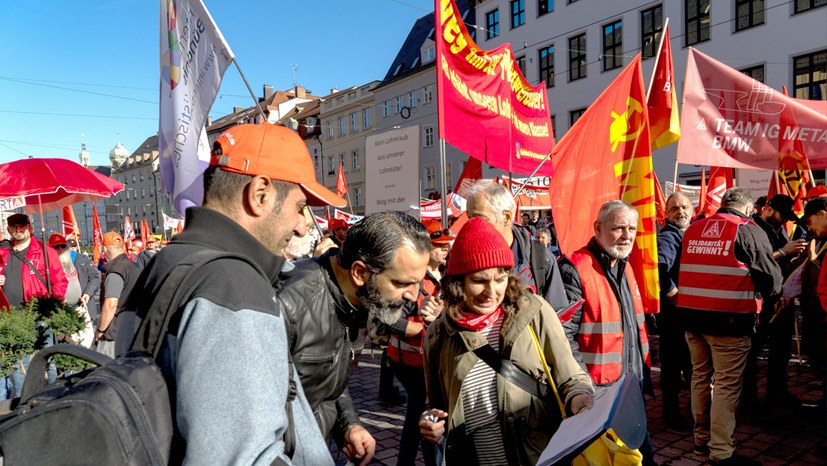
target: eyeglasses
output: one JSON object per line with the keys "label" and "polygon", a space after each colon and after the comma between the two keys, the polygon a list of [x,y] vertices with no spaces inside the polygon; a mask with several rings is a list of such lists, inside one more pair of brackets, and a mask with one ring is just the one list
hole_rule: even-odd
{"label": "eyeglasses", "polygon": [[56,250],[60,250],[65,249],[68,247],[65,245],[56,245],[52,247]]}
{"label": "eyeglasses", "polygon": [[448,228],[430,233],[430,238],[433,239],[438,239],[444,236],[448,236],[451,237],[453,236],[451,231]]}

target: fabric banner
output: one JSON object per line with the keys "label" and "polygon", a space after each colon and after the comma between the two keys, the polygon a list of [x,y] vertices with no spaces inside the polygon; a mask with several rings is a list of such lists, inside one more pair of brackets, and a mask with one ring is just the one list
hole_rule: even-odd
{"label": "fabric banner", "polygon": [[[531,184],[526,184],[515,199],[515,201],[520,211],[541,210],[547,210],[551,208],[551,202],[549,196],[549,191],[548,187]],[[512,195],[516,193],[518,189],[522,186],[522,182],[515,181],[512,183],[507,176],[503,176],[501,183],[512,191]],[[519,215],[515,215],[515,223],[520,221]]]}
{"label": "fabric banner", "polygon": [[649,112],[651,141],[653,150],[667,146],[677,141],[680,137],[680,121],[678,113],[677,95],[674,83],[674,72],[672,52],[667,19],[653,71],[653,77],[647,100],[647,104]]}
{"label": "fabric banner", "polygon": [[62,225],[63,235],[67,240],[72,239],[79,241],[81,236],[77,221],[71,205],[63,206],[62,213]]}
{"label": "fabric banner", "polygon": [[349,224],[353,224],[363,219],[365,217],[358,215],[352,214],[342,211],[338,209],[335,209],[335,213],[334,218],[342,219]]}
{"label": "fabric banner", "polygon": [[168,230],[170,229],[174,230],[178,228],[179,219],[169,216],[162,212],[164,225],[164,230]]}
{"label": "fabric banner", "polygon": [[461,196],[465,196],[465,191],[475,184],[477,182],[483,178],[482,169],[482,165],[480,160],[469,156],[458,179],[453,191]]}
{"label": "fabric banner", "polygon": [[[442,204],[441,200],[428,200],[420,203],[420,217],[422,220],[429,219],[436,219],[441,220],[441,210]],[[447,206],[447,217],[457,217],[463,213],[466,209],[466,200],[461,196],[455,193],[449,193],[447,196],[448,201]]]}
{"label": "fabric banner", "polygon": [[[690,47],[688,57],[682,109],[681,139],[676,157],[680,163],[735,168],[759,168],[774,170],[779,167],[779,158],[783,148],[792,142],[798,143],[813,169],[827,169],[827,101],[815,101],[791,98]],[[785,124],[794,120],[794,125]]]}
{"label": "fabric banner", "polygon": [[702,191],[705,195],[701,198],[699,208],[703,210],[706,216],[714,215],[720,207],[721,201],[724,193],[734,185],[733,178],[733,171],[731,168],[719,167],[710,167],[709,178],[704,192],[703,188]]}
{"label": "fabric banner", "polygon": [[160,0],[160,91],[159,136],[160,172],[164,191],[172,195],[175,209],[181,214],[190,206],[201,205],[203,198],[202,173],[208,165],[210,150],[204,125],[219,88],[224,72],[235,57],[201,0]]}
{"label": "fabric banner", "polygon": [[103,254],[102,238],[103,234],[101,228],[97,211],[95,203],[92,204],[93,238],[93,261],[95,266],[97,266],[101,257]]}
{"label": "fabric banner", "polygon": [[124,241],[130,241],[136,238],[136,236],[129,216],[124,216],[124,222],[123,237]]}
{"label": "fabric banner", "polygon": [[554,174],[551,180],[549,190],[553,212],[566,213],[554,217],[561,249],[566,255],[586,245],[594,233],[593,226],[601,206],[609,200],[622,199],[635,207],[640,215],[635,245],[629,260],[638,281],[646,313],[656,313],[659,309],[659,287],[657,253],[655,193],[647,110],[639,54],[587,109],[556,146],[552,157]]}
{"label": "fabric banner", "polygon": [[[545,81],[534,87],[529,85],[519,68],[508,43],[489,51],[481,50],[469,35],[454,0],[435,0],[435,32],[437,73],[439,137],[460,150],[494,167],[518,174],[531,174],[554,146],[554,137],[551,123]],[[547,176],[551,174],[551,164],[545,163],[538,173]]]}

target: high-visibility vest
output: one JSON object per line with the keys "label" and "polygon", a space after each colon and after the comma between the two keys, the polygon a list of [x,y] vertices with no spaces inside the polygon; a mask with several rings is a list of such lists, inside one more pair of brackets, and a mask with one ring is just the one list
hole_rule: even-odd
{"label": "high-visibility vest", "polygon": [[[389,358],[394,361],[408,366],[417,367],[422,367],[424,362],[422,346],[424,331],[418,335],[410,337],[402,337],[395,334],[390,334],[388,342],[387,353]],[[439,282],[434,279],[430,274],[426,274],[421,283],[416,305],[417,309],[426,296],[438,294],[439,289]],[[423,323],[424,322],[417,312],[413,315],[406,317],[408,321]]]}
{"label": "high-visibility vest", "polygon": [[[599,262],[588,249],[582,248],[571,255],[570,259],[579,273],[584,300],[581,322],[577,339],[581,356],[591,377],[596,384],[602,385],[617,381],[622,374],[623,328],[620,304]],[[645,363],[650,366],[648,335],[646,331],[642,300],[638,286],[631,268],[627,266],[625,270],[626,280],[631,292],[639,335],[641,353]]]}
{"label": "high-visibility vest", "polygon": [[694,223],[686,230],[682,244],[681,262],[679,273],[679,285],[678,306],[684,308],[733,313],[753,313],[760,312],[761,300],[756,298],[756,290],[751,279],[748,265],[738,260],[735,255],[735,242],[739,226],[754,222],[749,219],[730,214],[720,213]]}

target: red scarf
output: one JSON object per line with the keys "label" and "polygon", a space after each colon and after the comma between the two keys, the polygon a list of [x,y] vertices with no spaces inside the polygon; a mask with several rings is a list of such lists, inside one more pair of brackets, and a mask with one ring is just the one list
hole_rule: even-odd
{"label": "red scarf", "polygon": [[504,312],[502,307],[498,306],[496,310],[488,314],[479,314],[475,312],[471,312],[464,310],[461,311],[461,318],[455,320],[457,324],[464,328],[475,331],[480,331],[490,326],[500,318]]}

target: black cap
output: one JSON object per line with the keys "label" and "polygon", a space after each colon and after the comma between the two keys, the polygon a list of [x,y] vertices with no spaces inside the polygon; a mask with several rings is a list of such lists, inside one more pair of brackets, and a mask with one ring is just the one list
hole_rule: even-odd
{"label": "black cap", "polygon": [[13,226],[30,225],[30,220],[28,216],[24,214],[18,214],[14,214],[8,217],[7,222],[8,226]]}
{"label": "black cap", "polygon": [[762,207],[766,206],[766,202],[767,200],[766,196],[761,196],[755,201],[754,205],[757,207]]}
{"label": "black cap", "polygon": [[794,201],[790,196],[782,194],[776,194],[768,201],[767,206],[781,213],[784,219],[790,221],[797,221],[800,219],[793,210]]}
{"label": "black cap", "polygon": [[802,221],[804,221],[810,216],[818,213],[823,210],[827,210],[827,198],[823,197],[817,197],[809,200],[806,204],[804,209],[804,213],[802,217]]}

